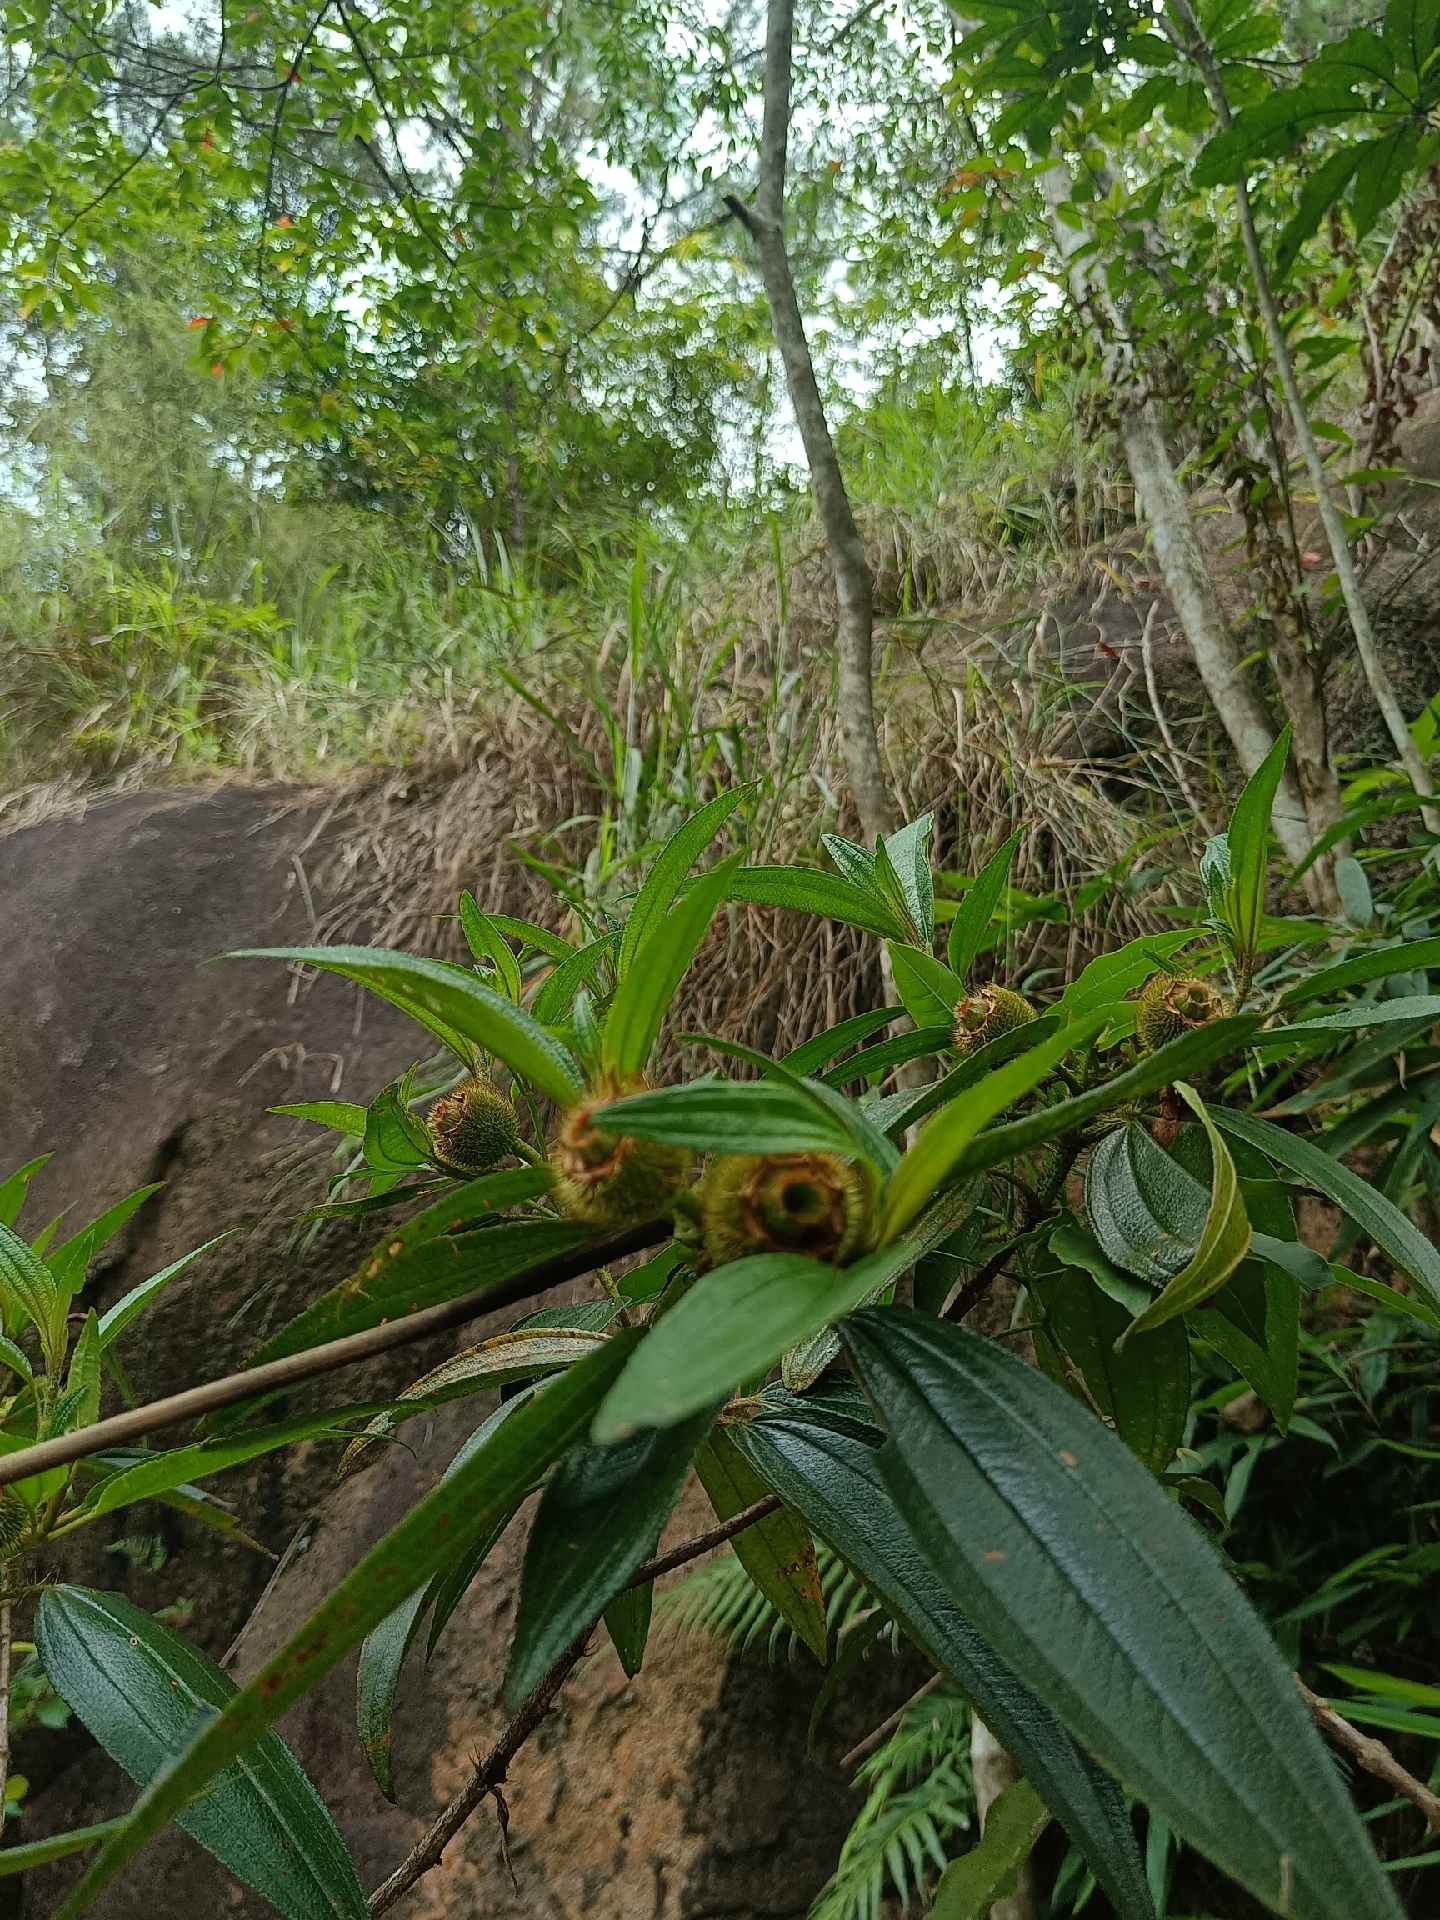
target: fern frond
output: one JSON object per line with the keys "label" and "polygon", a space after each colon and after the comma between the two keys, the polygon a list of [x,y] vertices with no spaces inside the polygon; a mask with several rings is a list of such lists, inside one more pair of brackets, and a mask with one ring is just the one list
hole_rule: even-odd
{"label": "fern frond", "polygon": [[947,1864],[946,1842],[969,1827],[975,1811],[968,1758],[970,1711],[962,1697],[947,1685],[911,1705],[891,1739],[861,1765],[856,1783],[868,1786],[867,1798],[842,1848],[836,1871],[813,1905],[809,1920],[878,1920],[888,1886],[908,1912],[913,1899],[923,1899],[928,1884]]}
{"label": "fern frond", "polygon": [[[709,1635],[724,1639],[729,1650],[744,1651],[764,1640],[772,1661],[782,1649],[788,1659],[797,1656],[799,1639],[754,1585],[733,1552],[727,1549],[656,1596],[652,1635],[670,1634],[683,1638]],[[849,1567],[822,1544],[816,1548],[827,1621],[832,1633],[838,1633],[877,1602]]]}

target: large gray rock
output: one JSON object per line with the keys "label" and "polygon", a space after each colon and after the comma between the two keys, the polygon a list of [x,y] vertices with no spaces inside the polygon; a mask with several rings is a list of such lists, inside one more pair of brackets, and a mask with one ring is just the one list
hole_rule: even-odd
{"label": "large gray rock", "polygon": [[[234,786],[136,796],[0,839],[0,1085],[0,1169],[50,1150],[23,1221],[33,1226],[67,1204],[79,1223],[141,1182],[166,1182],[87,1283],[86,1300],[103,1308],[144,1275],[222,1230],[236,1230],[175,1284],[121,1349],[138,1394],[146,1399],[233,1368],[264,1332],[357,1266],[367,1238],[333,1225],[307,1248],[293,1218],[323,1187],[327,1149],[267,1106],[331,1094],[363,1101],[428,1048],[424,1036],[388,1008],[331,979],[302,991],[280,963],[201,964],[230,947],[303,943],[323,905],[312,886],[325,846],[311,846],[324,795]],[[815,1758],[805,1756],[805,1729],[820,1670],[725,1658],[714,1642],[660,1642],[635,1681],[627,1682],[602,1639],[511,1773],[510,1880],[492,1808],[483,1808],[400,1915],[594,1914],[602,1919],[800,1915],[828,1873],[855,1807],[837,1757],[917,1683],[906,1663],[877,1664],[874,1684],[833,1712]],[[414,1654],[402,1684],[396,1730],[398,1807],[379,1796],[354,1737],[352,1657],[282,1725],[331,1806],[367,1887],[390,1871],[504,1724],[498,1701],[525,1532],[518,1523],[470,1591],[427,1670]],[[335,1444],[315,1443],[255,1463],[217,1483],[273,1552],[303,1541],[247,1631],[232,1666],[242,1679],[291,1633],[321,1596],[433,1481],[492,1401],[454,1404],[334,1491]],[[165,1509],[140,1508],[101,1523],[51,1558],[47,1571],[179,1612],[191,1639],[222,1659],[265,1588],[273,1564]],[[214,1913],[252,1920],[269,1911],[173,1827],[95,1905],[96,1920],[189,1920]],[[135,1790],[75,1724],[68,1733],[27,1733],[17,1759],[33,1790],[10,1839],[40,1837],[122,1811]],[[394,1391],[440,1358],[440,1348],[415,1348],[292,1398],[291,1407]],[[0,1884],[0,1917],[50,1915],[83,1864],[74,1860]],[[683,1539],[712,1518],[693,1483],[666,1538]],[[466,1330],[464,1342],[504,1328],[514,1314]]]}

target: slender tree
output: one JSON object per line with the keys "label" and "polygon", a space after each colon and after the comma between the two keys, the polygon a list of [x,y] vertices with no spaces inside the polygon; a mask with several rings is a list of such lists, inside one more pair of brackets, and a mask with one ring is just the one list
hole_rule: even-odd
{"label": "slender tree", "polygon": [[768,0],[761,151],[753,204],[727,195],[726,204],[752,237],[793,409],[806,454],[817,511],[824,532],[838,598],[837,668],[841,742],[850,786],[867,845],[894,829],[898,822],[880,753],[874,713],[872,652],[873,581],[831,435],[798,300],[784,229],[786,172],[791,114],[794,0]]}
{"label": "slender tree", "polygon": [[[1298,448],[1312,486],[1364,673],[1401,762],[1417,793],[1428,798],[1436,793],[1433,778],[1410,733],[1391,679],[1380,655],[1343,524],[1304,401],[1255,224],[1244,172],[1234,182],[1238,222],[1266,337]],[[1228,129],[1233,119],[1221,70],[1189,0],[1169,0],[1159,19],[1173,45],[1193,62],[1203,81],[1221,129]],[[1427,830],[1440,834],[1440,808],[1421,809]]]}

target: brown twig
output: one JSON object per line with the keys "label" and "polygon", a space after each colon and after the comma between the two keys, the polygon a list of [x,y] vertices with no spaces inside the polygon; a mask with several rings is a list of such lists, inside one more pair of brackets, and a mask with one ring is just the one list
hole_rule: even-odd
{"label": "brown twig", "polygon": [[962,1288],[943,1316],[948,1320],[958,1324],[981,1301],[992,1283],[1015,1250],[1013,1243],[1000,1248]]}
{"label": "brown twig", "polygon": [[8,1781],[10,1761],[10,1706],[12,1646],[13,1604],[7,1590],[6,1597],[0,1603],[0,1825],[3,1825],[5,1792]]}
{"label": "brown twig", "polygon": [[1310,1690],[1297,1675],[1296,1683],[1313,1723],[1355,1759],[1358,1765],[1382,1781],[1417,1807],[1433,1830],[1440,1832],[1440,1797],[1402,1767],[1383,1743],[1365,1735],[1341,1716],[1330,1703]]}
{"label": "brown twig", "polygon": [[782,1504],[779,1495],[771,1494],[702,1535],[697,1536],[642,1566],[632,1578],[627,1589],[642,1586],[686,1563],[712,1548],[720,1545],[777,1511]]}
{"label": "brown twig", "polygon": [[942,1672],[938,1671],[906,1701],[842,1757],[840,1764],[842,1772],[850,1772],[880,1747],[899,1726],[908,1711],[937,1688],[945,1677]]}
{"label": "brown twig", "polygon": [[277,1391],[404,1346],[531,1297],[605,1263],[642,1250],[670,1237],[671,1223],[657,1220],[596,1240],[530,1268],[505,1281],[438,1306],[402,1316],[366,1330],[154,1402],[0,1458],[0,1486],[129,1442],[154,1432]]}
{"label": "brown twig", "polygon": [[[440,1863],[445,1848],[485,1798],[495,1795],[502,1826],[502,1845],[508,1823],[501,1791],[511,1761],[548,1712],[559,1691],[584,1654],[597,1623],[592,1623],[571,1644],[531,1691],[491,1751],[476,1766],[470,1778],[393,1873],[368,1897],[371,1916],[385,1914],[422,1875]],[[782,1503],[773,1493],[711,1530],[642,1565],[627,1583],[626,1591],[644,1585],[731,1538],[774,1512]]]}

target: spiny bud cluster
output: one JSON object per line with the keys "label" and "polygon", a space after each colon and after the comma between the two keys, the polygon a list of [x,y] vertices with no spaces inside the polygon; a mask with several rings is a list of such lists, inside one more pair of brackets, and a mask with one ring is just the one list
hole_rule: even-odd
{"label": "spiny bud cluster", "polygon": [[436,1158],[447,1168],[465,1174],[480,1174],[517,1150],[520,1141],[517,1117],[511,1101],[489,1080],[476,1076],[436,1101],[429,1116],[429,1130]]}
{"label": "spiny bud cluster", "polygon": [[1136,1032],[1143,1046],[1152,1052],[1223,1015],[1223,1003],[1217,990],[1205,980],[1192,976],[1172,976],[1157,972],[1141,991],[1136,1004]]}
{"label": "spiny bud cluster", "polygon": [[959,1054],[969,1056],[1001,1036],[1033,1020],[1036,1016],[1035,1009],[1023,995],[1002,986],[986,985],[966,996],[956,1010],[954,1045]]}
{"label": "spiny bud cluster", "polygon": [[872,1169],[827,1151],[771,1155],[722,1155],[712,1162],[700,1186],[701,1221],[704,1249],[712,1265],[721,1265],[742,1257],[767,1252],[793,1252],[843,1267],[871,1249],[878,1218],[878,1184]]}
{"label": "spiny bud cluster", "polygon": [[606,1105],[644,1089],[648,1083],[640,1076],[611,1075],[588,1090],[586,1099],[563,1114],[551,1151],[552,1196],[562,1215],[598,1229],[615,1230],[665,1216],[688,1175],[694,1158],[688,1149],[644,1140],[611,1131],[602,1124]]}

